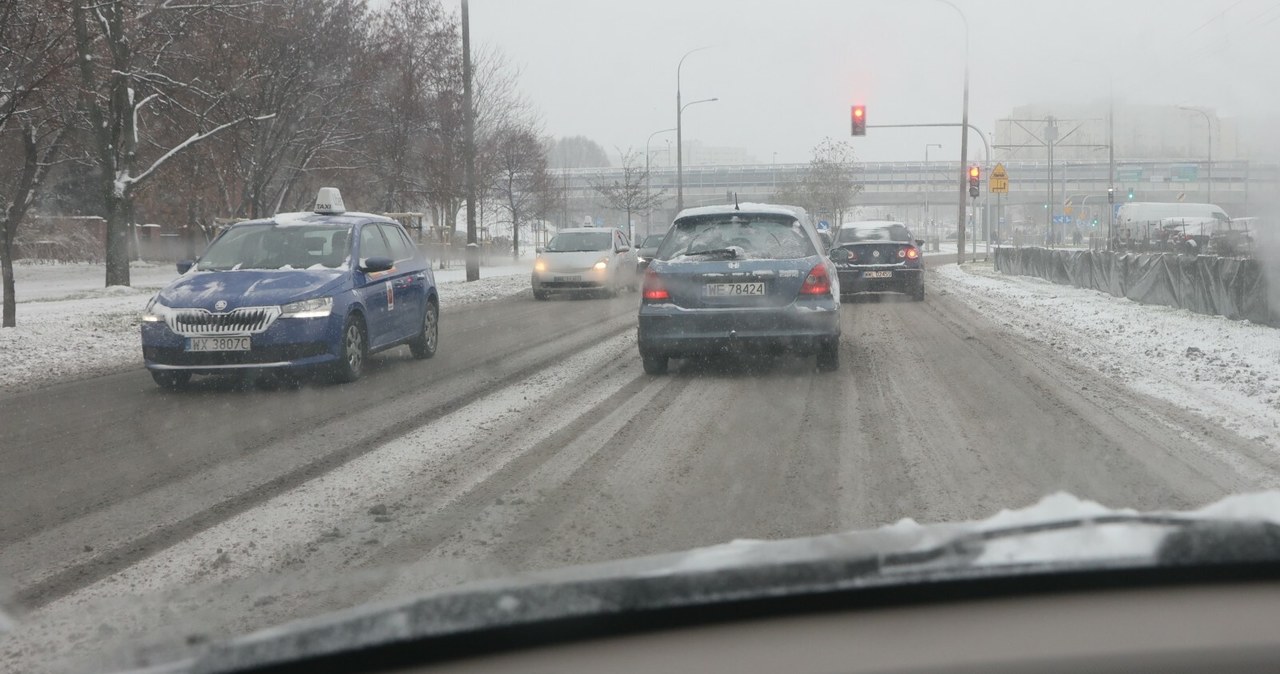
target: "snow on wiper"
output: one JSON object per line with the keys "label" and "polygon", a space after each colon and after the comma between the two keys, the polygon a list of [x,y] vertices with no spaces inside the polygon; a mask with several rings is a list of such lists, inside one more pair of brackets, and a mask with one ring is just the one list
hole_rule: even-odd
{"label": "snow on wiper", "polygon": [[[1159,564],[1192,564],[1266,560],[1280,562],[1280,525],[1273,522],[1229,519],[1209,519],[1191,516],[1135,513],[1110,513],[1091,516],[1035,522],[965,532],[935,547],[885,554],[880,561],[882,571],[899,571],[920,567],[957,567],[986,564],[1056,562],[1149,557]],[[1033,543],[1025,540],[1043,534],[1075,532],[1097,528],[1096,536],[1084,545],[1077,537]],[[1101,534],[1100,527],[1126,527],[1111,536]],[[1148,528],[1149,532],[1134,532],[1134,526]],[[991,548],[1000,543],[1007,549],[996,551]]]}
{"label": "snow on wiper", "polygon": [[680,254],[681,257],[702,256],[710,256],[727,255],[731,258],[736,259],[740,249],[731,247],[727,248],[706,249],[697,251],[687,251]]}

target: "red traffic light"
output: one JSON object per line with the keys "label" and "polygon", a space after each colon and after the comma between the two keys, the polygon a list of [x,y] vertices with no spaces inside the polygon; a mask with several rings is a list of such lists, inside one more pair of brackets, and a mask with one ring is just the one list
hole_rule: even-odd
{"label": "red traffic light", "polygon": [[976,165],[974,165],[969,168],[969,177],[971,182],[977,182],[980,178],[980,168]]}
{"label": "red traffic light", "polygon": [[851,118],[852,130],[851,132],[853,136],[866,136],[866,110],[864,105],[856,105],[851,107]]}
{"label": "red traffic light", "polygon": [[863,118],[865,114],[865,109],[860,106],[853,106],[853,116],[859,119]]}

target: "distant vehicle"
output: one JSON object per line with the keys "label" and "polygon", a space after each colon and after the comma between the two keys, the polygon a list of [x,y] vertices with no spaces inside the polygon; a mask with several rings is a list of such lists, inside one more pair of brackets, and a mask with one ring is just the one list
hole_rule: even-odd
{"label": "distant vehicle", "polygon": [[654,256],[664,237],[664,234],[652,234],[645,237],[640,245],[637,254],[638,272],[642,273]]}
{"label": "distant vehicle", "polygon": [[922,248],[924,241],[914,239],[908,228],[902,222],[888,221],[861,221],[844,224],[837,231],[834,248],[830,251],[830,256],[837,269],[842,293],[891,291],[910,294],[915,301],[923,301],[925,292]]}
{"label": "distant vehicle", "polygon": [[666,373],[670,359],[709,354],[761,351],[816,355],[818,370],[831,371],[839,367],[840,314],[839,283],[833,266],[823,253],[816,230],[799,211],[790,207],[750,203],[687,209],[678,215],[645,273],[637,336],[645,372],[656,375]]}
{"label": "distant vehicle", "polygon": [[1117,211],[1116,226],[1134,228],[1146,225],[1157,226],[1167,219],[1174,218],[1185,219],[1189,218],[1200,219],[1205,218],[1227,223],[1231,219],[1223,209],[1213,204],[1173,202],[1129,202],[1121,205]]}
{"label": "distant vehicle", "polygon": [[539,248],[531,278],[534,298],[545,301],[553,293],[601,294],[612,297],[624,289],[634,290],[638,287],[637,254],[621,229],[611,228],[584,227],[560,230],[548,243],[545,248]]}
{"label": "distant vehicle", "polygon": [[399,223],[383,216],[346,211],[338,189],[321,188],[313,213],[282,213],[271,218],[241,222],[225,229],[197,260],[178,262],[180,277],[161,290],[147,305],[141,327],[144,363],[158,385],[172,389],[183,388],[193,375],[253,370],[292,371],[327,369],[338,381],[353,381],[362,375],[369,354],[407,344],[415,358],[431,358],[438,344],[439,297],[430,266]]}

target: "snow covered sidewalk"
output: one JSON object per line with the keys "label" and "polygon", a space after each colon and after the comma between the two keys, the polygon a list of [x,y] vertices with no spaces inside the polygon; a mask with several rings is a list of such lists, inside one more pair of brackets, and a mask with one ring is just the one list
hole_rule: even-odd
{"label": "snow covered sidewalk", "polygon": [[[79,264],[20,264],[15,267],[17,306],[17,328],[0,328],[0,393],[18,391],[65,381],[98,376],[140,366],[141,358],[139,327],[141,314],[150,298],[177,275],[175,267],[135,263],[131,270],[132,287],[102,287],[104,271],[103,265]],[[465,284],[465,269],[443,270],[435,273],[445,316],[454,307],[513,296],[528,289],[531,263],[481,268],[482,280]]]}
{"label": "snow covered sidewalk", "polygon": [[972,264],[961,267],[949,265],[934,268],[935,292],[950,293],[1018,335],[1049,345],[1052,349],[1111,378],[1121,380],[1134,389],[1201,414],[1239,433],[1280,450],[1280,329],[1166,307],[1145,305],[1094,291],[1053,284],[1039,279],[999,274],[988,264]]}

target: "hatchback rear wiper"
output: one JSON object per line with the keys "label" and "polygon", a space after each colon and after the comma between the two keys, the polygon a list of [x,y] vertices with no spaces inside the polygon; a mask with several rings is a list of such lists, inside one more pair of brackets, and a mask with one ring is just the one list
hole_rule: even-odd
{"label": "hatchback rear wiper", "polygon": [[733,258],[737,258],[737,253],[738,249],[734,248],[718,248],[714,249],[707,249],[696,251],[688,251],[681,254],[681,256],[686,256],[720,255],[727,254]]}

